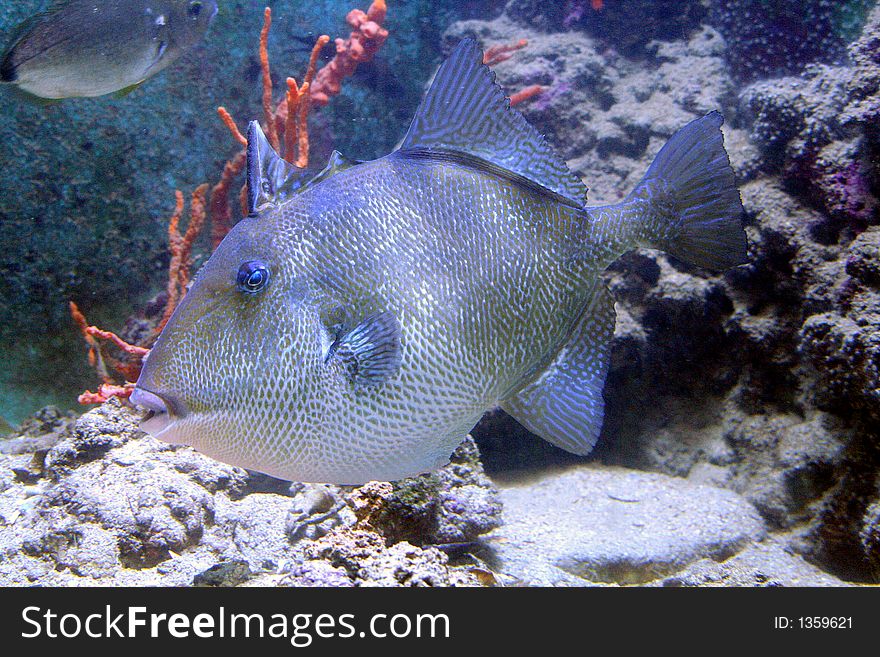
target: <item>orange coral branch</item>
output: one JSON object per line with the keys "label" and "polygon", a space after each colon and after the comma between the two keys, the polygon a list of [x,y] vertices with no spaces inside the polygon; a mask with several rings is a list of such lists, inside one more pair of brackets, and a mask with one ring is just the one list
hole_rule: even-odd
{"label": "orange coral branch", "polygon": [[175,210],[170,219],[168,228],[169,240],[169,249],[171,253],[167,287],[167,300],[166,307],[161,320],[155,330],[156,335],[161,332],[185,293],[189,280],[189,269],[191,265],[191,257],[192,245],[200,231],[205,219],[205,199],[208,187],[206,183],[196,188],[192,195],[190,211],[190,221],[185,234],[181,234],[178,228],[183,209],[183,195],[178,189],[175,193],[176,199]]}
{"label": "orange coral branch", "polygon": [[284,156],[287,161],[302,169],[308,166],[309,154],[308,124],[307,119],[311,104],[310,88],[316,72],[317,60],[322,49],[329,42],[330,37],[326,35],[320,35],[316,41],[312,49],[302,86],[298,87],[293,77],[287,79],[286,109],[279,106],[279,111],[285,111],[285,147]]}
{"label": "orange coral branch", "polygon": [[[113,385],[113,380],[108,371],[108,364],[128,380],[135,380],[140,373],[140,361],[150,350],[129,344],[114,334],[89,325],[83,314],[72,300],[68,305],[72,317],[78,326],[89,348],[89,362],[96,370],[104,385]],[[140,357],[136,363],[120,361],[110,356],[104,356],[100,345],[96,338],[110,340],[125,352]]]}
{"label": "orange coral branch", "polygon": [[177,275],[180,265],[182,237],[178,229],[179,222],[184,206],[184,199],[181,191],[176,189],[175,194],[176,202],[175,209],[169,220],[168,228],[169,248],[171,255],[167,285],[167,298],[165,311],[161,320],[155,331],[158,335],[164,327],[177,304],[178,290],[178,284]]}
{"label": "orange coral branch", "polygon": [[243,146],[247,147],[247,138],[241,133],[234,120],[224,106],[217,107],[218,114],[223,122],[232,134],[233,138]]}
{"label": "orange coral branch", "polygon": [[99,338],[113,342],[116,345],[123,351],[131,355],[144,357],[149,353],[150,349],[130,344],[112,332],[103,330],[95,326],[88,326],[85,330],[87,334]]}
{"label": "orange coral branch", "polygon": [[499,63],[510,59],[516,51],[526,47],[529,42],[525,39],[520,39],[518,42],[509,44],[498,44],[491,46],[485,50],[483,57],[483,64],[489,66],[493,66]]}
{"label": "orange coral branch", "polygon": [[311,52],[309,62],[306,73],[304,77],[303,86],[311,84],[316,72],[317,61],[320,53],[330,40],[329,35],[320,35],[316,41]]}
{"label": "orange coral branch", "polygon": [[107,401],[107,397],[98,392],[94,393],[88,390],[84,391],[86,392],[80,394],[77,398],[78,403],[82,405],[95,404],[99,404]]}
{"label": "orange coral branch", "polygon": [[87,321],[75,302],[71,301],[69,303],[69,308],[71,315],[75,322],[79,327],[83,334],[86,335],[86,329],[88,325]]}
{"label": "orange coral branch", "polygon": [[75,302],[69,301],[69,310],[72,318],[79,328],[89,348],[88,357],[89,364],[94,368],[96,365],[96,353],[97,345],[93,337],[88,334],[88,323]]}
{"label": "orange coral branch", "polygon": [[[114,333],[102,330],[95,326],[88,326],[86,331],[89,335],[109,341],[116,345],[123,352],[136,357],[135,361],[119,360],[110,356],[102,356],[103,362],[108,364],[127,381],[135,381],[140,374],[143,358],[149,353],[150,349],[129,344]],[[104,384],[112,385],[111,376],[107,375],[103,377]],[[102,353],[98,349],[98,354]]]}
{"label": "orange coral branch", "polygon": [[516,105],[545,91],[545,87],[538,85],[532,85],[527,87],[526,87],[510,96],[509,101],[510,106]]}
{"label": "orange coral branch", "polygon": [[78,403],[83,405],[104,403],[112,397],[117,397],[125,399],[129,398],[135,387],[134,383],[127,382],[121,386],[113,384],[100,384],[98,392],[86,391],[78,396]]}
{"label": "orange coral branch", "polygon": [[[273,148],[280,153],[279,142],[283,133],[284,144],[283,157],[296,166],[303,168],[308,167],[309,145],[307,117],[310,105],[308,94],[311,82],[315,75],[317,63],[321,51],[331,38],[322,34],[313,46],[302,86],[297,86],[294,78],[287,78],[287,92],[276,108],[272,109],[272,86],[267,44],[271,21],[271,10],[267,7],[264,13],[264,24],[261,31],[259,52],[263,81],[263,109],[267,136]],[[215,250],[232,227],[232,217],[228,196],[233,181],[241,172],[246,162],[246,151],[241,151],[226,163],[219,182],[212,188],[210,198],[211,235],[212,245]],[[229,112],[222,106],[217,108],[218,115],[229,130],[235,140],[243,146],[247,146],[247,139],[241,132]],[[245,187],[240,192],[242,215],[247,213]]]}
{"label": "orange coral branch", "polygon": [[190,273],[192,246],[201,231],[206,216],[205,209],[208,184],[204,183],[194,190],[191,197],[190,220],[183,238],[181,263],[178,272],[178,281],[181,288],[181,298],[185,292],[190,280]]}
{"label": "orange coral branch", "polygon": [[309,159],[309,149],[308,126],[307,119],[311,104],[311,100],[309,92],[310,88],[310,82],[305,82],[300,90],[300,98],[298,104],[298,121],[296,125],[296,131],[298,136],[297,147],[297,158],[294,163],[295,166],[302,168],[307,168]]}
{"label": "orange coral branch", "polygon": [[260,36],[259,55],[263,80],[263,92],[262,101],[268,139],[270,144],[276,151],[280,151],[280,146],[272,108],[272,85],[267,45],[268,41],[268,35],[271,24],[271,9],[267,6],[264,11],[264,22]]}
{"label": "orange coral branch", "polygon": [[212,188],[210,204],[211,224],[212,222],[211,233],[212,248],[216,249],[219,244],[232,227],[231,211],[229,207],[228,194],[230,186],[243,169],[246,163],[246,151],[242,150],[226,163],[219,182]]}
{"label": "orange coral branch", "polygon": [[95,368],[102,381],[107,382],[112,381],[106,368],[99,344],[89,332],[89,324],[75,302],[69,301],[69,308],[72,318],[77,325],[87,344],[88,348],[88,361],[90,365]]}
{"label": "orange coral branch", "polygon": [[318,72],[311,87],[310,95],[313,102],[321,107],[329,102],[329,97],[340,93],[342,80],[354,73],[359,63],[370,61],[388,37],[388,31],[381,26],[387,16],[387,8],[385,0],[374,0],[366,13],[357,9],[353,10],[346,16],[346,20],[354,29],[347,40],[336,39],[336,56]]}
{"label": "orange coral branch", "polygon": [[290,157],[296,147],[297,135],[296,112],[300,98],[300,91],[294,78],[286,78],[287,90],[285,101],[286,102],[284,140],[285,145],[284,152],[285,156]]}
{"label": "orange coral branch", "polygon": [[[519,50],[525,48],[528,44],[527,39],[521,39],[517,42],[508,44],[498,44],[491,46],[485,50],[483,57],[483,63],[488,66],[493,66],[501,62],[508,60]],[[543,92],[547,89],[540,85],[530,85],[513,94],[509,98],[509,102],[510,106],[514,106],[531,98]]]}

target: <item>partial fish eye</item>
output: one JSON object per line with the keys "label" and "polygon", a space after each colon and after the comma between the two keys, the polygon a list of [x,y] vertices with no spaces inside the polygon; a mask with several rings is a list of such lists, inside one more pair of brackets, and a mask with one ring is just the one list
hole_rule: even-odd
{"label": "partial fish eye", "polygon": [[194,1],[189,3],[188,11],[189,15],[194,18],[199,16],[202,9],[203,3],[199,1]]}
{"label": "partial fish eye", "polygon": [[249,261],[242,264],[239,269],[237,277],[237,285],[240,290],[247,293],[255,293],[260,291],[268,283],[269,277],[269,271],[265,264],[259,261]]}

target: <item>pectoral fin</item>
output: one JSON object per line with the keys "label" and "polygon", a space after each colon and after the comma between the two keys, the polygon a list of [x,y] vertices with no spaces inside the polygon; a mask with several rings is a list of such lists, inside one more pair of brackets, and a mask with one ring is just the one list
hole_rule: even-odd
{"label": "pectoral fin", "polygon": [[399,322],[393,313],[386,311],[369,316],[350,330],[345,332],[331,345],[325,358],[326,363],[337,362],[342,364],[355,386],[364,385],[379,385],[392,378],[400,368],[402,357],[400,340],[401,330]]}
{"label": "pectoral fin", "polygon": [[585,311],[568,341],[545,371],[513,396],[501,403],[501,408],[529,430],[566,451],[583,455],[588,454],[596,444],[602,426],[604,411],[603,389],[608,370],[610,357],[610,342],[613,335],[615,320],[613,298],[600,282],[593,302]]}

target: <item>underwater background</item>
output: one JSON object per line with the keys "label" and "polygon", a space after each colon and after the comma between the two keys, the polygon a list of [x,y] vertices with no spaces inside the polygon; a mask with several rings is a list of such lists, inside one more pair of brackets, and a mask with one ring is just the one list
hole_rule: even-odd
{"label": "underwater background", "polygon": [[[499,82],[590,190],[589,205],[618,202],[634,187],[663,143],[685,123],[716,109],[723,113],[725,141],[741,192],[750,247],[749,264],[716,276],[655,251],[637,250],[611,266],[606,277],[618,310],[604,428],[595,453],[575,458],[529,434],[501,411],[485,417],[461,452],[456,466],[424,481],[350,492],[336,487],[293,486],[137,440],[136,418],[116,399],[76,422],[79,395],[103,382],[68,304],[73,301],[89,322],[143,345],[160,319],[169,276],[169,226],[179,189],[185,200],[184,227],[197,186],[218,184],[225,166],[241,149],[216,112],[223,105],[240,127],[263,116],[259,39],[266,5],[273,11],[267,45],[277,103],[288,75],[301,79],[318,34],[332,37],[319,56],[319,69],[334,57],[333,38],[349,36],[348,11],[370,6],[366,0],[222,1],[207,35],[171,66],[122,97],[77,98],[44,105],[0,87],[0,412],[7,440],[0,486],[0,515],[7,566],[0,566],[0,583],[193,583],[446,584],[503,583],[816,584],[880,581],[880,48],[880,10],[873,0],[461,0],[388,0],[387,41],[342,84],[341,92],[308,115],[312,165],[321,168],[333,150],[363,161],[390,152],[403,136],[435,68],[462,37],[474,36],[483,48],[509,44],[492,66]],[[586,547],[572,539],[620,522],[620,509],[602,506],[654,499],[629,528]],[[17,25],[49,4],[38,0],[0,1],[0,43],[8,43]],[[676,534],[704,534],[696,542],[661,546],[639,544],[667,519]],[[131,519],[110,500],[132,484],[147,490]],[[210,221],[192,243],[193,272],[213,249]],[[111,484],[100,469],[121,461],[155,463],[133,480],[136,465]],[[100,358],[117,384],[126,378],[109,365],[129,358],[110,344],[100,346]],[[528,516],[541,516],[558,531],[536,542]],[[233,542],[233,529],[259,509],[267,514]],[[341,527],[354,527],[346,543],[320,544]],[[408,581],[387,574],[406,560],[412,565]],[[435,545],[472,545],[467,558]],[[236,218],[240,172],[229,186]],[[493,532],[507,532],[501,544],[479,543]],[[382,566],[363,575],[364,554]],[[72,509],[99,508],[86,520]],[[532,542],[535,554],[516,548]]]}

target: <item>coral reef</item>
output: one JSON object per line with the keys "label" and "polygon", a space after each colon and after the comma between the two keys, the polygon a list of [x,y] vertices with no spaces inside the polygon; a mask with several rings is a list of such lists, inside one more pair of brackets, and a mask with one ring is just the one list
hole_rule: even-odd
{"label": "coral reef", "polygon": [[848,47],[852,65],[811,65],[802,76],[758,82],[744,89],[741,95],[743,105],[753,117],[751,137],[761,150],[767,172],[779,171],[788,185],[804,188],[810,201],[825,212],[831,221],[815,227],[818,237],[826,242],[835,240],[838,232],[851,223],[861,230],[868,223],[875,223],[878,211],[877,189],[880,184],[877,119],[880,115],[880,58],[877,46],[880,39],[880,9],[875,8],[868,18],[861,36]]}
{"label": "coral reef", "polygon": [[192,194],[190,210],[190,219],[185,233],[181,234],[178,227],[183,209],[183,195],[178,189],[175,193],[176,201],[175,211],[169,221],[168,232],[168,239],[170,255],[166,305],[162,318],[154,331],[160,333],[187,290],[190,280],[190,270],[192,266],[192,251],[195,240],[198,236],[205,221],[205,209],[208,184],[204,183],[196,188]]}
{"label": "coral reef", "polygon": [[731,558],[721,562],[708,557],[695,562],[682,571],[660,581],[659,585],[671,587],[688,586],[737,586],[773,587],[784,586],[825,586],[842,587],[845,583],[813,566],[790,552],[784,543],[771,538],[755,546],[750,546]]}
{"label": "coral reef", "polygon": [[[27,423],[27,435],[0,442],[0,584],[211,586],[404,586],[773,584],[839,585],[843,583],[790,554],[769,534],[759,512],[746,500],[732,491],[669,476],[596,465],[547,474],[537,481],[515,481],[498,490],[485,476],[474,441],[467,439],[452,456],[452,462],[435,473],[398,482],[372,482],[357,488],[285,482],[213,461],[189,448],[164,444],[137,430],[137,416],[115,398],[74,421],[49,408]],[[865,515],[863,537],[874,546],[872,514]]]}
{"label": "coral reef", "polygon": [[[141,368],[141,363],[149,349],[130,344],[115,334],[98,328],[89,324],[75,302],[71,301],[69,307],[71,317],[79,328],[88,348],[88,362],[95,370],[102,382],[97,393],[87,390],[78,396],[79,404],[102,403],[111,397],[129,397],[132,390],[132,381],[136,380]],[[107,354],[102,345],[113,344],[122,354],[121,358]],[[110,371],[111,369],[123,377],[124,382],[122,386],[115,384]],[[182,197],[178,210],[175,216],[182,210]],[[155,331],[151,331],[150,339],[155,337]],[[172,280],[176,281],[176,274]]]}
{"label": "coral reef", "polygon": [[528,47],[517,52],[515,60],[499,62],[493,69],[504,89],[514,90],[540,83],[547,91],[522,108],[523,114],[547,136],[575,172],[582,175],[590,187],[590,203],[616,202],[635,185],[644,171],[632,160],[647,161],[647,149],[658,149],[675,130],[688,121],[719,107],[726,109],[736,106],[736,95],[723,58],[724,41],[709,27],[696,31],[687,42],[656,43],[651,47],[659,63],[657,70],[648,70],[638,61],[620,57],[607,58],[600,44],[585,33],[577,31],[549,34],[521,25],[506,13],[492,21],[463,21],[452,25],[444,35],[443,43],[448,49],[465,36],[474,37],[485,46],[528,40]]}
{"label": "coral reef", "polygon": [[318,105],[326,105],[329,101],[329,97],[340,93],[342,80],[346,77],[352,76],[359,64],[370,61],[388,37],[388,30],[382,27],[387,11],[385,0],[373,0],[366,13],[358,9],[352,10],[346,17],[346,21],[354,28],[347,40],[339,38],[335,40],[336,56],[317,73],[314,83],[309,91],[311,100]]}
{"label": "coral reef", "polygon": [[453,454],[450,463],[438,472],[389,484],[386,489],[373,491],[372,495],[383,503],[367,518],[368,524],[391,542],[407,541],[420,545],[466,546],[501,524],[501,507],[494,486],[484,474],[476,446],[469,437]]}
{"label": "coral reef", "polygon": [[753,506],[732,491],[669,476],[594,465],[551,474],[534,483],[516,483],[501,489],[506,521],[500,529],[488,536],[485,542],[495,550],[486,559],[502,583],[550,585],[704,585],[710,582],[719,585],[839,585],[843,583],[786,551],[781,543],[768,535],[763,521]]}
{"label": "coral reef", "polygon": [[[498,525],[500,508],[495,489],[484,476],[473,442],[462,447],[453,464],[438,473],[424,487],[412,479],[406,495],[379,483],[350,491],[334,486],[292,484],[213,461],[189,448],[169,446],[138,431],[136,414],[114,398],[74,422],[49,409],[31,421],[24,436],[0,443],[0,583],[9,584],[217,585],[264,584],[291,585],[478,585],[467,563],[454,564],[443,550],[425,544],[426,537],[439,543],[459,539],[471,541]],[[373,527],[366,519],[381,518],[382,527],[404,527],[409,520],[393,516],[413,508],[431,509],[414,526],[432,526],[432,535],[409,534],[422,544],[414,545]],[[369,492],[369,486],[387,487],[380,496]]]}
{"label": "coral reef", "polygon": [[602,45],[623,54],[636,56],[644,54],[644,49],[650,41],[659,39],[668,40],[687,34],[699,25],[706,14],[704,3],[699,0],[619,0],[597,3],[585,0],[568,0],[564,2],[543,2],[539,0],[508,0],[503,13],[520,25],[546,32],[583,31]]}
{"label": "coral reef", "polygon": [[[610,267],[607,280],[616,300],[617,318],[610,374],[605,387],[606,413],[602,439],[591,460],[664,473],[734,490],[757,508],[778,544],[840,578],[876,582],[873,523],[880,461],[875,438],[880,404],[878,376],[876,238],[878,68],[877,50],[880,9],[874,10],[849,48],[849,64],[809,66],[802,76],[753,84],[739,95],[725,56],[726,42],[709,26],[694,28],[687,39],[646,45],[658,60],[652,71],[628,57],[609,57],[587,30],[548,35],[511,17],[512,2],[497,20],[457,22],[444,35],[447,45],[468,33],[489,44],[527,38],[530,47],[517,54],[516,66],[497,65],[498,81],[508,89],[538,81],[551,90],[522,109],[589,185],[591,204],[616,202],[636,184],[656,152],[677,127],[714,108],[726,116],[725,141],[740,183],[750,244],[750,263],[720,276],[687,266],[667,256],[640,249]],[[474,431],[490,474],[509,477],[510,470],[584,461],[541,444],[504,415],[487,417]],[[741,577],[735,571],[703,569],[684,578],[682,583]]]}
{"label": "coral reef", "polygon": [[845,57],[847,42],[857,31],[874,0],[786,0],[769,2],[765,0],[710,0],[710,19],[726,40],[728,45],[726,57],[730,63],[732,73],[738,81],[749,81],[801,72],[810,63],[840,63]]}
{"label": "coral reef", "polygon": [[16,429],[9,428],[10,437],[0,443],[0,453],[11,454],[35,453],[47,450],[53,446],[65,435],[70,431],[76,419],[75,415],[70,412],[64,413],[55,407],[50,406],[42,409],[32,416],[28,418]]}
{"label": "coral reef", "polygon": [[348,586],[358,585],[387,586],[478,586],[477,579],[464,569],[455,570],[449,567],[447,555],[434,548],[422,549],[404,542],[387,546],[378,534],[364,530],[352,529],[332,533],[306,547],[304,562],[292,569],[289,574],[279,579],[277,583],[283,585]]}

